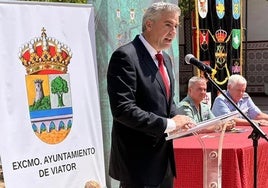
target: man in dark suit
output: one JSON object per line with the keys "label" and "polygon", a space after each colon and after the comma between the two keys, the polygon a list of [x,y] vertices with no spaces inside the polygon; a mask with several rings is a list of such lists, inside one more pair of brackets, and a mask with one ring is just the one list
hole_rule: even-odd
{"label": "man in dark suit", "polygon": [[[176,175],[172,141],[166,141],[165,138],[169,132],[189,128],[187,124],[192,123],[190,118],[182,115],[178,115],[178,110],[173,100],[174,92],[174,77],[172,71],[172,63],[170,58],[163,50],[169,48],[176,35],[179,22],[180,10],[177,5],[163,2],[155,3],[144,13],[142,25],[142,34],[138,35],[133,41],[117,49],[112,55],[109,64],[107,76],[108,91],[113,118],[112,141],[109,172],[110,176],[120,181],[120,188],[173,188],[173,178]],[[160,72],[160,66],[156,58],[155,54],[163,54],[164,66]],[[162,78],[161,74],[165,74],[166,78]]]}

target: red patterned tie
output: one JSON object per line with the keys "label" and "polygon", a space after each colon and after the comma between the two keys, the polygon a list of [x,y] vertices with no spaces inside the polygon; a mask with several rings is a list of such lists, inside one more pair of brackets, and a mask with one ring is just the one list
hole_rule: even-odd
{"label": "red patterned tie", "polygon": [[167,97],[168,100],[170,96],[170,85],[168,75],[166,71],[165,70],[164,66],[163,55],[159,53],[155,55],[157,56],[156,57],[158,61],[159,71],[163,80],[163,83],[164,81]]}

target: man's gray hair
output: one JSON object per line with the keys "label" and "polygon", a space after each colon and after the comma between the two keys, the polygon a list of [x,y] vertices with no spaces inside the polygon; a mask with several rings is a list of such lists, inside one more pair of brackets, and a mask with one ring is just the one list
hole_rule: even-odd
{"label": "man's gray hair", "polygon": [[207,80],[205,78],[196,76],[193,76],[193,77],[189,79],[188,86],[188,88],[192,87],[195,83],[200,82],[207,82]]}
{"label": "man's gray hair", "polygon": [[155,20],[161,13],[166,12],[171,12],[178,13],[179,17],[181,13],[180,7],[179,9],[178,5],[166,2],[155,2],[157,3],[153,3],[150,7],[148,7],[143,16],[142,25],[142,31],[145,31],[146,29],[146,21],[149,20]]}
{"label": "man's gray hair", "polygon": [[229,78],[227,86],[234,86],[238,84],[243,84],[247,85],[247,83],[246,79],[242,76],[238,74],[234,74],[233,76],[232,74]]}

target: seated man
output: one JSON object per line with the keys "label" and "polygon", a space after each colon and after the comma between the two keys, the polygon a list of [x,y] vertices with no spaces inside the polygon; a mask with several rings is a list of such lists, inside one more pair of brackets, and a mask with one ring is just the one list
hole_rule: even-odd
{"label": "seated man", "polygon": [[[210,108],[208,105],[202,102],[206,95],[207,87],[207,81],[206,79],[201,77],[194,76],[189,80],[188,85],[188,92],[186,97],[181,101],[180,102],[178,107],[180,112],[180,114],[189,116],[192,119],[197,123],[210,119],[214,118],[215,117]],[[226,130],[230,130],[231,129],[235,126],[234,122],[228,122],[226,129]],[[209,130],[204,130],[207,131]]]}
{"label": "seated man", "polygon": [[[254,103],[251,98],[246,92],[247,82],[246,80],[243,76],[235,74],[236,75],[231,75],[228,81],[227,86],[227,91],[224,91],[229,98],[233,100],[234,103],[238,106],[240,110],[244,111],[248,117],[261,125],[268,125],[268,115],[262,112]],[[212,111],[215,116],[218,116],[229,113],[236,110],[234,106],[221,94],[221,95],[217,96],[213,104]],[[237,125],[241,126],[250,125],[248,121],[241,116],[242,117],[236,118],[234,119]]]}
{"label": "seated man", "polygon": [[213,118],[214,117],[215,117],[207,104],[206,104],[201,101],[205,98],[207,89],[207,81],[206,79],[201,77],[194,76],[189,80],[188,85],[188,91],[187,95],[179,104],[179,108],[180,114],[186,115],[192,118],[196,123]]}

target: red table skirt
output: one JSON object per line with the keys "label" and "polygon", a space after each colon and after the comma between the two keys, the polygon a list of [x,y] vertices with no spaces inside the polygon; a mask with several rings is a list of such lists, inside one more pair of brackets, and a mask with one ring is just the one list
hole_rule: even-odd
{"label": "red table skirt", "polygon": [[[226,132],[224,137],[222,155],[222,188],[254,188],[254,151],[252,139],[248,138],[252,131],[252,127],[239,127],[240,132],[238,133]],[[203,153],[202,148],[196,136],[190,136],[188,137],[173,139],[176,164],[177,177],[174,183],[174,188],[203,188]],[[268,143],[265,139],[261,138],[258,141],[257,172],[257,188],[268,188]],[[210,148],[218,148],[219,134],[212,133],[204,139],[207,147]],[[264,132],[268,134],[268,127],[260,127]]]}

